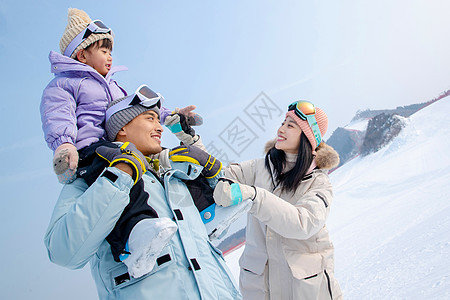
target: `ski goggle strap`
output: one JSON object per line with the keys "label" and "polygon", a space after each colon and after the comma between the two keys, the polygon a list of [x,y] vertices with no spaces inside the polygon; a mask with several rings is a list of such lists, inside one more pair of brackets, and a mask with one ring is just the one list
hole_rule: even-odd
{"label": "ski goggle strap", "polygon": [[314,104],[308,101],[298,101],[291,103],[288,108],[288,111],[294,110],[295,114],[301,119],[307,121],[309,125],[313,132],[317,145],[317,146],[321,143],[322,139],[321,133],[315,117],[316,110]]}
{"label": "ski goggle strap", "polygon": [[135,93],[129,96],[125,99],[107,109],[106,114],[106,122],[113,115],[118,112],[125,109],[129,108],[137,104],[141,105],[148,108],[152,107],[156,105],[160,109],[164,99],[161,94],[157,93],[152,90],[145,84],[138,87]]}
{"label": "ski goggle strap", "polygon": [[87,28],[80,32],[69,44],[64,52],[64,55],[70,57],[78,46],[92,34],[107,33],[111,33],[111,35],[113,35],[112,30],[108,27],[101,22],[103,21],[97,20],[93,20],[87,27]]}

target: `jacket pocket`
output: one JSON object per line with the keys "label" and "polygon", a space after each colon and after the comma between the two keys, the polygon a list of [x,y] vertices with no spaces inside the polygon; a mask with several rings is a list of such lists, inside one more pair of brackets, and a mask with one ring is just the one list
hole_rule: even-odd
{"label": "jacket pocket", "polygon": [[258,275],[262,275],[264,273],[266,264],[267,264],[267,253],[262,251],[257,252],[255,251],[249,252],[251,251],[245,251],[250,249],[246,248],[241,256],[239,260],[239,265],[241,269],[245,269],[252,272],[253,273]]}
{"label": "jacket pocket", "polygon": [[155,265],[153,269],[147,274],[138,278],[133,278],[130,274],[129,276],[128,270],[125,264],[121,263],[114,267],[109,270],[108,275],[109,283],[111,290],[115,290],[122,289],[136,283],[141,281],[166,268],[175,263],[175,257],[172,251],[171,247],[166,247],[158,257]]}
{"label": "jacket pocket", "polygon": [[301,279],[294,278],[293,282],[292,291],[292,299],[333,299],[329,287],[329,281],[325,274],[324,270],[320,273]]}
{"label": "jacket pocket", "polygon": [[293,277],[297,279],[302,279],[311,278],[315,275],[322,272],[324,270],[323,263],[322,255],[317,253],[302,253],[297,251],[285,250],[285,254],[286,260],[291,270]]}

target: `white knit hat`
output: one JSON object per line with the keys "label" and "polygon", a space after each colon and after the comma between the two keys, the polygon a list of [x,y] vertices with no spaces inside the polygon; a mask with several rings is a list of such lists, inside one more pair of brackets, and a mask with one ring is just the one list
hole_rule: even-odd
{"label": "white knit hat", "polygon": [[[60,50],[63,55],[65,51],[70,42],[81,32],[88,27],[88,26],[92,21],[85,11],[74,8],[68,8],[68,24],[60,41]],[[112,43],[114,42],[113,37],[110,33],[101,33],[97,34],[92,34],[77,47],[75,49],[70,56],[71,58],[75,58],[79,50],[86,48],[97,41],[104,39],[109,39]]]}

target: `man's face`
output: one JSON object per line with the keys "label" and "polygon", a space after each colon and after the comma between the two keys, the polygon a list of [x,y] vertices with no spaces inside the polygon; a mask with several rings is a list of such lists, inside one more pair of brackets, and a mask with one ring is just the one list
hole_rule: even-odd
{"label": "man's face", "polygon": [[139,115],[121,129],[118,134],[116,140],[122,142],[129,142],[134,144],[140,152],[141,151],[145,156],[158,153],[162,151],[161,142],[161,135],[163,130],[157,113],[153,111],[148,111]]}

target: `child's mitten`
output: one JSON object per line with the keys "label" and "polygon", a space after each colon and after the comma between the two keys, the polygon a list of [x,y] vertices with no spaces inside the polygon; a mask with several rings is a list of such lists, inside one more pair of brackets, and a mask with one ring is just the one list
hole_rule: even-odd
{"label": "child's mitten", "polygon": [[63,184],[67,184],[73,182],[76,178],[76,168],[77,170],[79,156],[76,147],[72,144],[68,143],[64,143],[59,146],[55,151],[53,161],[53,167],[54,171],[57,176],[59,182]]}

